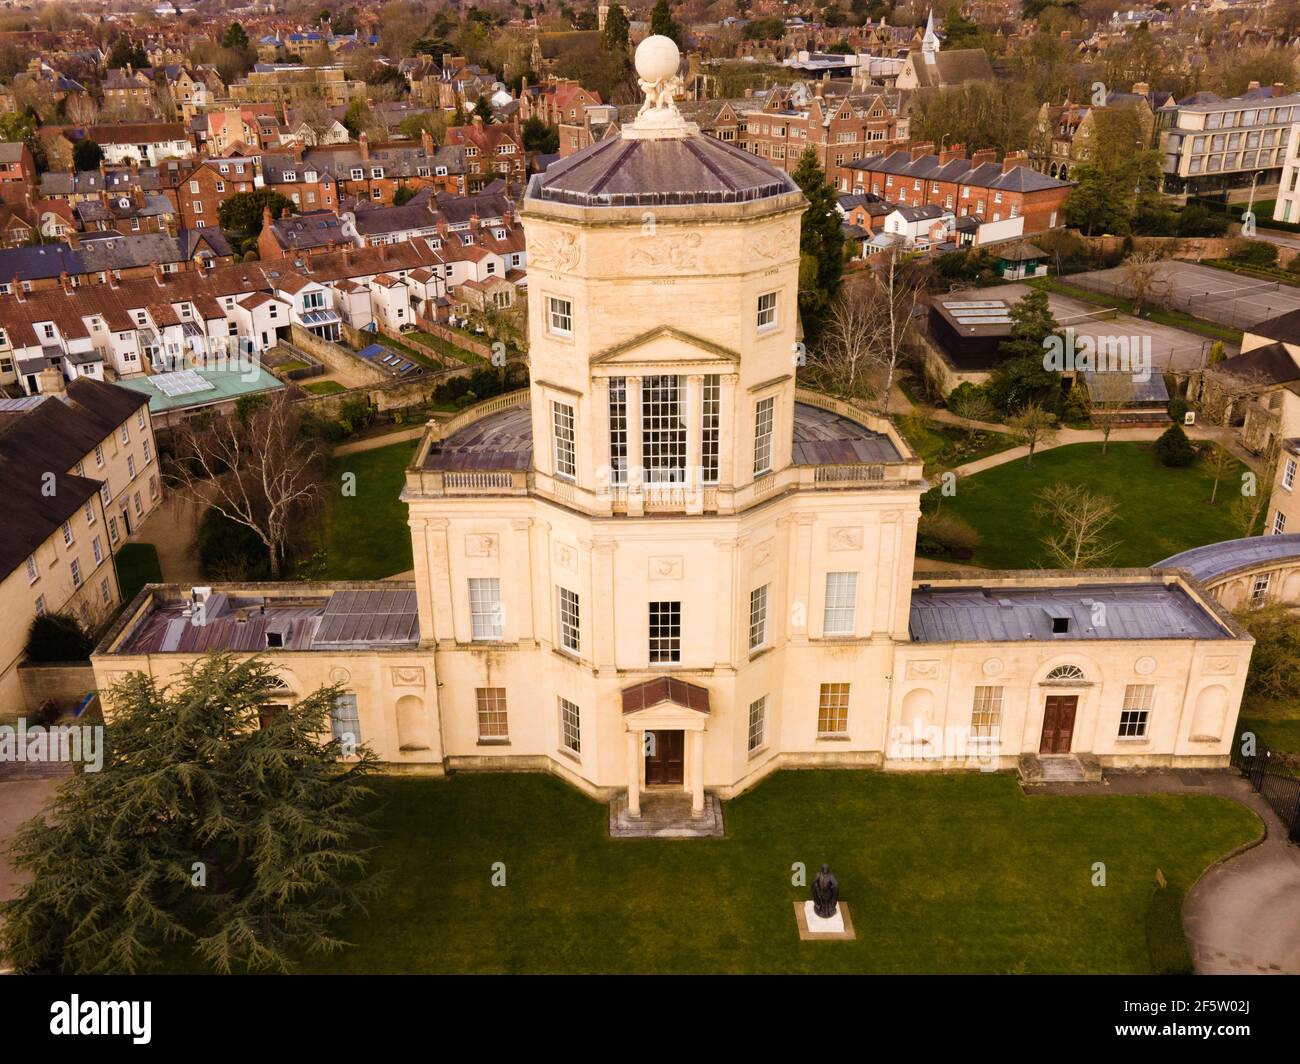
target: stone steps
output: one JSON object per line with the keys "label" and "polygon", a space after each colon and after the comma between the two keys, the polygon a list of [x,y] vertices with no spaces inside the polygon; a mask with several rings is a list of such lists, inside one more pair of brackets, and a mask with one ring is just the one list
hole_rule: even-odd
{"label": "stone steps", "polygon": [[1102,780],[1101,765],[1094,755],[1049,755],[1023,754],[1018,760],[1018,774],[1022,784],[1098,783]]}

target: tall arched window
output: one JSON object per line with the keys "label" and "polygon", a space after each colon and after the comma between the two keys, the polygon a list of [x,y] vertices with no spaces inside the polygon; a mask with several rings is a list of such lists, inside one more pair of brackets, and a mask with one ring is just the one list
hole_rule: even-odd
{"label": "tall arched window", "polygon": [[1071,681],[1080,681],[1084,679],[1084,674],[1081,668],[1076,665],[1062,665],[1054,668],[1045,676],[1046,681],[1066,682]]}

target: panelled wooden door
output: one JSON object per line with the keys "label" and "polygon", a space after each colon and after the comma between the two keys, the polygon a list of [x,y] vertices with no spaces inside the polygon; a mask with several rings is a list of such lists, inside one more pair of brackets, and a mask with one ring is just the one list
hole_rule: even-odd
{"label": "panelled wooden door", "polygon": [[1039,753],[1054,754],[1069,753],[1077,708],[1078,696],[1047,696],[1044,714],[1044,720]]}
{"label": "panelled wooden door", "polygon": [[647,786],[655,785],[682,784],[684,779],[684,732],[680,730],[658,730],[647,733],[645,768],[645,781]]}

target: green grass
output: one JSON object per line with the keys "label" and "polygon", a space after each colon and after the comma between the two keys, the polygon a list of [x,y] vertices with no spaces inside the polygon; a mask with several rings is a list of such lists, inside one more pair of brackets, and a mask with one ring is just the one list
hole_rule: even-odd
{"label": "green grass", "polygon": [[1009,434],[990,431],[980,431],[968,436],[964,429],[936,421],[929,421],[919,425],[912,418],[900,418],[897,425],[915,454],[924,462],[926,474],[940,467],[951,467],[964,464],[1015,447],[1015,441]]}
{"label": "green grass", "polygon": [[[1146,306],[1140,318],[1146,320],[1236,344],[1240,343],[1242,336],[1241,330],[1198,318],[1175,309]],[[1115,308],[1126,314],[1133,315],[1133,304],[1130,300],[1098,292],[1049,277],[1027,280],[1025,284],[1045,289],[1050,292],[1096,305]]]}
{"label": "green grass", "polygon": [[1239,481],[1242,465],[1220,483],[1217,504],[1209,505],[1213,481],[1199,465],[1175,470],[1161,466],[1148,443],[1112,442],[1103,457],[1100,443],[1072,444],[1037,454],[1031,468],[1022,458],[960,479],[955,497],[943,500],[943,511],[963,518],[980,532],[982,539],[973,559],[974,564],[1001,569],[1033,568],[1050,564],[1041,541],[1050,530],[1047,522],[1034,512],[1037,493],[1051,484],[1065,482],[1085,487],[1118,503],[1118,514],[1103,536],[1119,545],[1108,564],[1121,567],[1143,567],[1191,547],[1241,536],[1231,517],[1232,483]]}
{"label": "green grass", "polygon": [[1290,719],[1250,717],[1242,717],[1238,725],[1238,732],[1253,731],[1257,736],[1261,745],[1289,753],[1300,753],[1300,716]]}
{"label": "green grass", "polygon": [[471,365],[485,365],[489,364],[487,359],[473,352],[426,332],[418,330],[406,335],[433,349],[446,357]]}
{"label": "green grass", "polygon": [[127,603],[136,595],[143,586],[150,583],[162,583],[163,579],[156,547],[151,543],[125,543],[116,554],[115,559],[122,602]]}
{"label": "green grass", "polygon": [[[404,480],[404,471],[419,441],[403,441],[389,446],[332,458],[326,487],[332,496],[324,532],[325,567],[321,579],[354,580],[380,579],[413,568],[412,553],[407,507],[399,498]],[[345,472],[355,474],[355,496],[344,496],[340,490]]]}
{"label": "green grass", "polygon": [[[308,963],[306,970],[326,972],[506,972],[1145,973],[1151,970],[1147,931],[1155,870],[1161,868],[1172,884],[1192,883],[1210,861],[1259,835],[1259,821],[1232,801],[1200,795],[1025,797],[1009,774],[890,775],[848,771],[782,772],[725,806],[726,840],[609,840],[607,810],[549,776],[492,774],[435,780],[389,778],[376,783],[383,803],[375,865],[392,873],[384,897],[340,928],[354,948]],[[857,940],[830,945],[799,942],[792,903],[808,898],[808,887],[792,885],[792,866],[798,861],[813,875],[822,861],[833,866],[857,931]],[[1106,864],[1106,886],[1092,886],[1094,862]],[[490,883],[498,861],[505,868],[505,886]]]}
{"label": "green grass", "polygon": [[293,359],[280,364],[274,368],[286,373],[309,368],[310,364],[300,359]]}
{"label": "green grass", "polygon": [[304,391],[313,394],[319,394],[324,395],[340,393],[347,390],[343,385],[336,381],[328,380],[323,381],[313,382],[301,385]]}

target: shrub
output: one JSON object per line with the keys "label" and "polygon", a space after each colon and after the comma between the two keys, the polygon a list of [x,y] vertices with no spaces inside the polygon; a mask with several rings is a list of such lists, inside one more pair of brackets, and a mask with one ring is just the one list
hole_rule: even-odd
{"label": "shrub", "polygon": [[1196,460],[1197,454],[1181,425],[1175,424],[1165,431],[1155,443],[1155,452],[1161,464],[1170,467],[1184,467],[1190,465]]}
{"label": "shrub", "polygon": [[1185,399],[1178,397],[1174,397],[1169,401],[1167,409],[1170,418],[1175,424],[1180,425],[1183,423],[1185,415],[1191,408]]}
{"label": "shrub", "polygon": [[197,546],[200,566],[205,577],[220,580],[262,580],[270,578],[270,565],[266,547],[258,536],[248,527],[231,520],[215,508],[209,508],[202,518],[197,537]]}
{"label": "shrub", "polygon": [[1229,261],[1243,265],[1267,268],[1275,266],[1278,258],[1278,247],[1271,243],[1263,241],[1251,241],[1243,240],[1235,243],[1228,256]]}
{"label": "shrub", "polygon": [[979,531],[957,516],[946,513],[928,513],[921,516],[918,526],[918,537],[917,548],[919,553],[946,555],[963,559],[971,558],[981,541]]}
{"label": "shrub", "polygon": [[1300,619],[1283,606],[1272,605],[1242,611],[1237,617],[1255,639],[1246,682],[1246,690],[1249,695],[1267,699],[1282,698],[1292,694],[1300,685]]}
{"label": "shrub", "polygon": [[75,616],[65,613],[48,613],[34,618],[29,627],[25,652],[28,660],[35,662],[87,661],[95,643]]}

